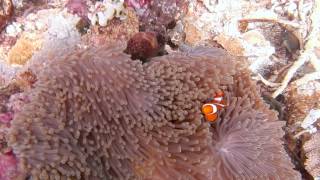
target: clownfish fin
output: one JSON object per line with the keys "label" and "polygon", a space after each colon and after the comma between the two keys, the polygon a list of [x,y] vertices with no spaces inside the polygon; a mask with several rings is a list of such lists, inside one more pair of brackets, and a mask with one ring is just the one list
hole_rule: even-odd
{"label": "clownfish fin", "polygon": [[205,115],[205,119],[208,121],[212,122],[216,120],[218,117],[217,113],[211,113],[213,114],[209,114]]}
{"label": "clownfish fin", "polygon": [[221,102],[223,99],[223,97],[214,97],[213,100],[217,102]]}

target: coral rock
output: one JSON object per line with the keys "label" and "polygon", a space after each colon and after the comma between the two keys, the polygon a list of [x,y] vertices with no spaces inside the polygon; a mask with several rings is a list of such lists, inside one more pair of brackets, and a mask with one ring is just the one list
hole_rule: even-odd
{"label": "coral rock", "polygon": [[221,34],[216,37],[216,41],[222,46],[230,53],[237,56],[237,55],[240,56],[244,55],[244,52],[245,50],[242,43],[240,39],[236,38],[229,37],[225,35]]}
{"label": "coral rock", "polygon": [[125,0],[126,5],[130,7],[132,7],[136,10],[139,10],[137,11],[144,9],[145,7],[146,9],[149,4],[150,4],[151,0]]}
{"label": "coral rock", "polygon": [[95,3],[94,7],[93,7],[89,9],[90,11],[88,15],[88,17],[90,20],[92,25],[94,25],[97,23],[101,26],[107,26],[108,22],[114,18],[115,17],[119,18],[124,19],[124,14],[123,16],[124,10],[123,1],[105,0],[101,2],[99,2],[99,1]]}
{"label": "coral rock", "polygon": [[[320,107],[319,102],[320,95],[319,86],[318,82],[315,82],[315,87],[313,82],[312,81],[296,87],[295,84],[289,87],[288,97],[286,101],[287,107],[287,112],[288,118],[287,122],[288,136],[288,150],[294,155],[295,159],[294,159],[301,169],[305,168],[308,172],[315,177],[316,173],[319,177],[319,169],[316,168],[316,161],[319,159],[320,155],[318,147],[316,143],[319,138],[319,132],[312,134],[307,131],[313,132],[311,130],[314,126],[315,130],[320,127],[319,121],[314,113],[319,111]],[[308,130],[302,135],[298,137],[293,137],[304,130]],[[308,159],[305,162],[305,157]],[[302,144],[306,144],[303,147]]]}
{"label": "coral rock", "polygon": [[13,12],[14,8],[11,0],[1,0],[0,3],[0,31],[6,26],[8,20],[13,14]]}
{"label": "coral rock", "polygon": [[140,26],[141,30],[146,31],[153,31],[163,35],[164,36],[166,35],[165,31],[169,28],[168,26],[173,22],[181,18],[183,14],[185,14],[189,2],[188,2],[184,0],[179,1],[173,0],[152,0],[148,8],[144,11],[142,15],[140,15]]}
{"label": "coral rock", "polygon": [[318,100],[320,97],[320,93],[319,89],[313,89],[311,83],[309,83],[299,87],[295,87],[291,86],[289,89],[287,102],[288,106],[288,123],[289,125],[293,125],[303,121],[303,120],[311,109],[320,109],[320,106]]}
{"label": "coral rock", "polygon": [[307,170],[314,178],[319,177],[320,177],[320,132],[319,132],[314,135],[313,136],[310,140],[305,143],[303,147],[306,154],[307,159],[305,163],[306,168]]}
{"label": "coral rock", "polygon": [[192,45],[194,45],[201,41],[201,40],[203,36],[203,35],[200,30],[198,30],[196,26],[190,23],[186,23],[185,28],[186,37],[185,40],[186,42]]}
{"label": "coral rock", "polygon": [[87,18],[88,10],[88,4],[87,6],[86,1],[82,0],[69,0],[66,5],[67,8],[69,12],[74,13],[72,14],[77,14],[78,16],[83,18]]}
{"label": "coral rock", "polygon": [[262,33],[256,30],[250,30],[252,31],[245,32],[243,35],[243,39],[249,43],[253,45],[255,45],[262,46],[266,44],[266,40],[262,34]]}
{"label": "coral rock", "polygon": [[0,116],[0,122],[5,123],[6,123],[10,122],[13,118],[13,114],[9,112],[7,113],[1,113]]}
{"label": "coral rock", "polygon": [[36,82],[37,78],[35,74],[29,70],[30,71],[25,71],[19,74],[18,75],[16,78],[16,82],[18,86],[22,89],[26,89],[31,88],[34,83]]}
{"label": "coral rock", "polygon": [[0,179],[3,180],[8,180],[15,179],[17,176],[17,161],[12,152],[8,152],[8,153],[1,155],[0,156]]}
{"label": "coral rock", "polygon": [[41,46],[41,44],[39,40],[37,41],[32,40],[28,38],[22,37],[19,39],[18,39],[16,43],[11,49],[8,53],[8,61],[10,64],[14,64],[23,65],[31,58],[35,51],[39,49]]}
{"label": "coral rock", "polygon": [[135,34],[139,31],[139,25],[138,18],[133,10],[132,9],[127,11],[127,17],[125,20],[113,19],[110,21],[108,26],[99,28],[95,30],[90,34],[90,33],[87,35],[83,37],[84,41],[85,41],[92,46],[101,46],[101,45],[117,43],[121,42],[125,43]]}

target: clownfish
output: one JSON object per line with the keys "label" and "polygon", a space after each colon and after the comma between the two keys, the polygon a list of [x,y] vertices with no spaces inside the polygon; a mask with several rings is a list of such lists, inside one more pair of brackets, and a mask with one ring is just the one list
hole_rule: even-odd
{"label": "clownfish", "polygon": [[211,122],[215,121],[218,117],[218,110],[220,110],[226,106],[226,103],[224,99],[223,100],[224,94],[221,90],[221,92],[216,93],[213,98],[209,98],[206,103],[202,106],[202,112],[204,115],[206,120]]}

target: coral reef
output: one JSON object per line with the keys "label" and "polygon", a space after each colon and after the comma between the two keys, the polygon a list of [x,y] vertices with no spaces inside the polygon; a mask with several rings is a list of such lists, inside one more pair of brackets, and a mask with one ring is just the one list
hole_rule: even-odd
{"label": "coral reef", "polygon": [[126,42],[135,34],[139,32],[139,25],[138,18],[134,12],[133,10],[128,10],[127,13],[127,17],[126,19],[122,21],[118,19],[113,19],[110,21],[108,26],[104,27],[100,27],[94,28],[85,35],[82,37],[82,41],[86,44],[90,46],[95,46],[97,47],[102,46],[106,44],[111,44],[121,42]]}
{"label": "coral reef", "polygon": [[[139,61],[132,61],[128,55],[123,53],[124,47],[120,45],[116,47],[92,47],[82,50],[76,49],[60,56],[52,57],[39,72],[33,88],[25,90],[24,94],[28,100],[15,113],[5,136],[8,143],[18,161],[18,170],[35,179],[71,178],[78,179],[129,179],[134,177],[142,179],[203,179],[247,178],[294,179],[299,177],[283,148],[281,139],[283,134],[282,127],[284,123],[277,120],[276,113],[270,110],[263,102],[256,86],[250,79],[249,73],[242,66],[238,60],[220,49],[196,48],[183,53],[175,53],[153,58],[147,63],[143,64]],[[222,89],[226,94],[228,105],[220,114],[216,125],[206,122],[203,118],[201,111],[202,104],[209,96]]]}
{"label": "coral reef", "polygon": [[17,161],[12,152],[7,152],[6,154],[0,155],[0,179],[3,180],[10,180],[14,178],[17,178]]}
{"label": "coral reef", "polygon": [[19,70],[21,68],[17,67],[14,67],[2,62],[0,62],[0,73],[1,73],[0,77],[1,81],[0,85],[2,86],[9,83],[15,75]]}
{"label": "coral reef", "polygon": [[99,1],[95,3],[94,7],[90,8],[89,9],[88,17],[93,25],[94,25],[97,23],[101,26],[106,26],[109,21],[115,17],[123,19],[125,19],[124,12],[124,5],[123,7],[124,1],[122,0],[119,1],[115,0],[102,0],[104,1],[100,2]]}
{"label": "coral reef", "polygon": [[76,14],[80,17],[84,18],[88,18],[87,17],[89,11],[88,8],[88,4],[87,6],[86,1],[82,0],[69,0],[66,5],[66,7],[70,13]]}
{"label": "coral reef", "polygon": [[6,26],[7,22],[11,17],[13,14],[14,9],[13,4],[11,0],[2,0],[0,3],[0,31],[0,33],[5,26]]}
{"label": "coral reef", "polygon": [[176,21],[182,17],[187,10],[187,7],[189,2],[185,1],[167,0],[154,0],[150,2],[149,6],[140,16],[140,29],[143,31],[153,31],[158,33],[166,37],[166,33],[167,29],[172,29],[175,25],[175,21]]}
{"label": "coral reef", "polygon": [[150,3],[152,1],[150,0],[126,0],[124,1],[128,7],[132,7],[136,10],[138,11],[142,11],[146,9]]}
{"label": "coral reef", "polygon": [[109,25],[105,27],[96,27],[92,29],[92,31],[87,34],[83,37],[83,41],[84,41],[91,46],[102,46],[106,44],[120,43],[121,42],[125,44],[126,44],[129,39],[135,34],[139,32],[139,25],[138,18],[134,11],[131,9],[126,12],[127,19],[121,20],[115,18],[109,21]]}
{"label": "coral reef", "polygon": [[317,132],[320,127],[320,122],[319,117],[320,113],[320,106],[319,102],[320,94],[320,83],[316,81],[304,81],[303,84],[295,85],[291,85],[289,89],[288,95],[286,101],[287,107],[286,111],[287,115],[287,133],[288,149],[292,156],[294,160],[299,167],[299,169],[305,177],[310,177],[310,175],[314,177],[320,176],[316,167],[316,162],[319,158],[319,151],[317,150],[318,146],[316,142],[319,137],[319,132]]}
{"label": "coral reef", "polygon": [[2,87],[0,90],[0,144],[0,178],[1,180],[5,180],[18,179],[18,176],[20,176],[19,170],[17,168],[17,159],[13,153],[11,148],[8,147],[7,142],[5,137],[9,126],[10,126],[10,122],[13,118],[14,113],[11,111],[10,106],[10,102],[11,104],[10,98],[14,96],[15,93],[19,93],[20,91],[19,87],[15,84],[11,84],[11,85],[6,87]]}
{"label": "coral reef", "polygon": [[320,149],[320,133],[318,132],[308,141],[305,143],[303,147],[305,151],[307,159],[305,163],[306,167],[306,170],[314,177],[320,177],[320,163],[319,159]]}
{"label": "coral reef", "polygon": [[39,49],[41,47],[41,43],[36,43],[36,41],[32,41],[31,39],[25,37],[21,37],[16,43],[10,50],[8,53],[8,63],[10,64],[14,64],[23,65],[31,58],[35,51]]}

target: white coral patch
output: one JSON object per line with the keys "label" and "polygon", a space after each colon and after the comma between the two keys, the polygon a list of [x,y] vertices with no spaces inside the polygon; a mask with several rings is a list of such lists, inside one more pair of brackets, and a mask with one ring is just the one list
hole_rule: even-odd
{"label": "white coral patch", "polygon": [[90,13],[88,13],[88,17],[93,25],[94,25],[97,23],[101,26],[106,26],[109,20],[113,19],[115,17],[122,19],[123,19],[122,15],[124,10],[124,6],[123,5],[124,1],[122,0],[105,0],[102,2],[96,2],[96,4],[92,7],[89,8]]}
{"label": "white coral patch", "polygon": [[313,125],[320,117],[320,109],[311,109],[309,113],[305,118],[301,124],[301,127],[307,130],[311,133],[313,133],[317,131],[316,127],[313,126]]}
{"label": "white coral patch", "polygon": [[15,37],[20,33],[23,31],[23,25],[19,23],[15,22],[13,22],[13,23],[7,26],[5,32],[6,30],[6,34],[9,36]]}

